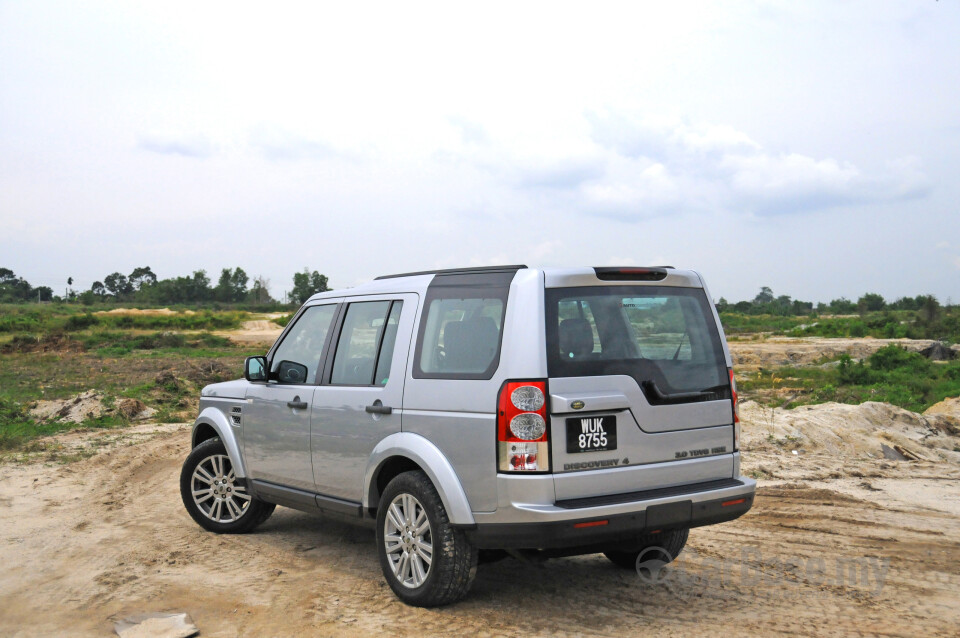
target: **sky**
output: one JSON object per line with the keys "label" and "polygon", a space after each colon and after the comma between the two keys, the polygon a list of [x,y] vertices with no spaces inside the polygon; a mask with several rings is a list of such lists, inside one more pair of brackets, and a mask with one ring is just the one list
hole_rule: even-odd
{"label": "sky", "polygon": [[815,302],[876,292],[890,299],[928,293],[960,303],[960,4],[954,0],[679,2],[418,3],[66,2],[0,0],[0,263],[37,286],[86,288],[111,273],[148,265],[162,279],[205,269],[215,282],[224,266],[267,277],[275,297],[291,287],[293,273],[306,268],[327,274],[333,288],[352,287],[377,275],[437,268],[522,263],[532,266],[670,265],[702,272],[714,298],[751,299],[763,285],[777,293]]}

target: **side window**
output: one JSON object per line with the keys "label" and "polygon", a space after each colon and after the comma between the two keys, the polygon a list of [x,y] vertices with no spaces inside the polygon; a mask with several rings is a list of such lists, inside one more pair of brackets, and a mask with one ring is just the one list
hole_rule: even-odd
{"label": "side window", "polygon": [[[377,357],[388,328],[392,301],[378,301],[353,303],[348,306],[341,330],[334,359],[330,384],[345,385],[374,385],[374,375],[378,368]],[[396,324],[392,330],[394,341],[396,336]]]}
{"label": "side window", "polygon": [[398,326],[403,303],[402,301],[395,301],[392,306],[383,336],[374,379],[374,385],[386,385],[388,381],[396,342]]}
{"label": "side window", "polygon": [[429,303],[425,327],[420,344],[419,361],[420,368],[425,374],[452,375],[460,374],[477,375],[486,373],[498,354],[505,302],[499,298],[435,298]]}
{"label": "side window", "polygon": [[319,365],[323,352],[323,347],[336,310],[336,304],[308,307],[292,327],[274,353],[270,369],[270,379],[293,384],[312,384],[316,382]]}

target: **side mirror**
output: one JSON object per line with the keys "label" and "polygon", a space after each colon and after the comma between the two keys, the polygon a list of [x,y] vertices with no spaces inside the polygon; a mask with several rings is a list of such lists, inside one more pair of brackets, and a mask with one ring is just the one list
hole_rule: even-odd
{"label": "side mirror", "polygon": [[280,383],[289,384],[301,384],[306,382],[308,371],[307,366],[293,361],[284,360],[280,362],[277,368],[277,377]]}
{"label": "side mirror", "polygon": [[265,356],[254,356],[246,358],[244,366],[244,378],[248,381],[252,382],[259,381],[267,381],[267,361]]}

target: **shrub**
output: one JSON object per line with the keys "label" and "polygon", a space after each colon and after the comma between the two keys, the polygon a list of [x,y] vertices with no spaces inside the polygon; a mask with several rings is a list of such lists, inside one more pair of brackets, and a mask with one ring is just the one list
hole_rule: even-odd
{"label": "shrub", "polygon": [[868,360],[871,369],[879,371],[891,371],[903,369],[919,373],[926,373],[932,364],[921,354],[908,351],[896,345],[888,345],[873,353]]}
{"label": "shrub", "polygon": [[868,385],[873,383],[874,376],[869,368],[861,361],[854,363],[848,355],[842,355],[837,369],[839,382],[844,385]]}

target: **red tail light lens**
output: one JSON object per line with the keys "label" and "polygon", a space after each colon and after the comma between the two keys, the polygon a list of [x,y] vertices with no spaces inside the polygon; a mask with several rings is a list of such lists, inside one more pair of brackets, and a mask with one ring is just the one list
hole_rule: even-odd
{"label": "red tail light lens", "polygon": [[498,469],[502,472],[542,472],[549,471],[548,426],[548,407],[546,399],[546,380],[531,380],[529,381],[508,381],[502,386],[498,399],[497,426],[498,458]]}
{"label": "red tail light lens", "polygon": [[733,369],[729,368],[729,375],[733,409],[734,431],[734,451],[738,450],[739,446],[741,427],[739,412],[738,397]]}

